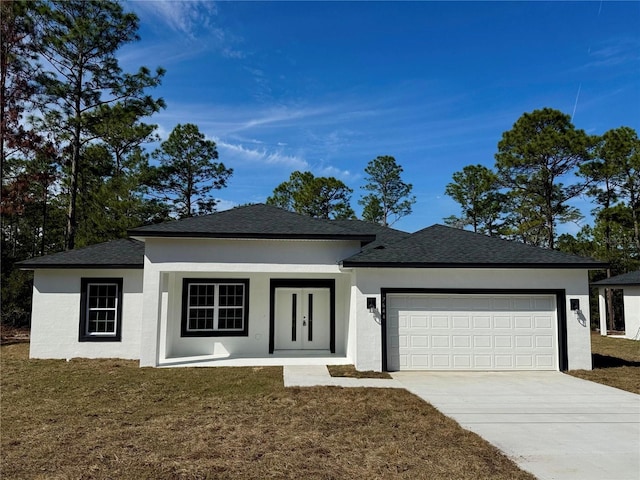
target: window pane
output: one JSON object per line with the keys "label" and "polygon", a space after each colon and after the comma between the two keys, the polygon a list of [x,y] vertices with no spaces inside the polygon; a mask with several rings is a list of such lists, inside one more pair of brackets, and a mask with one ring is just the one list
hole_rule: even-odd
{"label": "window pane", "polygon": [[243,306],[244,290],[244,285],[220,285],[220,297],[219,301],[221,306]]}
{"label": "window pane", "polygon": [[214,297],[215,293],[215,284],[191,284],[189,290],[189,306],[215,306],[215,301]]}
{"label": "window pane", "polygon": [[220,309],[219,312],[218,323],[218,327],[220,330],[231,329],[243,329],[243,308],[227,308],[225,309]]}
{"label": "window pane", "polygon": [[189,309],[188,330],[213,330],[214,314],[214,309],[206,309],[201,308],[197,309]]}
{"label": "window pane", "polygon": [[87,327],[88,333],[115,333],[115,320],[116,314],[114,310],[90,310],[88,313],[88,323]]}

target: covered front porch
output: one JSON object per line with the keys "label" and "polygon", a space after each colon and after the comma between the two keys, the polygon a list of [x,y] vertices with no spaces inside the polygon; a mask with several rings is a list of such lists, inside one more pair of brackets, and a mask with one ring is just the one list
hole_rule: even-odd
{"label": "covered front porch", "polygon": [[[331,272],[320,273],[247,271],[172,271],[164,268],[155,272],[145,271],[144,305],[141,366],[176,367],[187,366],[280,366],[301,364],[314,365],[353,364],[349,346],[351,291],[351,275],[342,272],[336,273],[337,267]],[[157,278],[155,288],[147,288],[153,277]]]}

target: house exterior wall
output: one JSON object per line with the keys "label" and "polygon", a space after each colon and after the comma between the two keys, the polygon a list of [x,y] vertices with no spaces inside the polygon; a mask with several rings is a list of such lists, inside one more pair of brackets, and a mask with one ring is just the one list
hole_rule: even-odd
{"label": "house exterior wall", "polygon": [[276,268],[291,270],[305,270],[309,267],[313,269],[325,267],[336,267],[342,259],[354,254],[361,250],[359,241],[288,240],[219,239],[165,238],[146,238],[145,243],[145,257],[152,264],[172,264],[174,269],[180,268],[185,265],[210,265],[215,264],[224,265],[227,271],[237,271],[241,272],[259,270],[259,265],[266,265],[268,270]]}
{"label": "house exterior wall", "polygon": [[[153,366],[175,358],[206,356],[256,356],[269,355],[270,279],[333,279],[336,283],[336,323],[335,330],[336,354],[346,355],[347,351],[347,333],[350,308],[350,274],[341,272],[338,265],[341,259],[360,250],[360,243],[355,241],[301,241],[190,239],[159,239],[146,239],[144,278],[144,298],[141,366]],[[249,336],[236,336],[182,337],[180,333],[182,310],[182,287],[184,278],[249,279]]]}
{"label": "house exterior wall", "polygon": [[[586,270],[518,269],[464,269],[452,268],[430,269],[400,269],[356,268],[355,273],[355,291],[351,294],[356,316],[355,332],[357,341],[352,357],[358,370],[382,370],[382,334],[380,313],[381,305],[381,288],[401,288],[466,289],[473,290],[484,289],[537,290],[566,289],[567,345],[568,369],[592,369],[591,356],[589,320],[588,276]],[[378,310],[371,314],[366,307],[366,297],[376,297]],[[580,314],[570,311],[569,299],[578,299],[582,309]]]}
{"label": "house exterior wall", "polygon": [[[140,337],[142,318],[142,295],[143,275],[142,269],[41,269],[34,272],[34,278],[30,351],[30,358],[56,358],[68,359],[77,357],[92,358],[112,357],[137,360],[140,356]],[[79,342],[81,278],[123,278],[122,307],[122,323],[121,342]]]}
{"label": "house exterior wall", "polygon": [[625,337],[631,339],[640,340],[640,286],[624,286],[624,304],[625,326]]}

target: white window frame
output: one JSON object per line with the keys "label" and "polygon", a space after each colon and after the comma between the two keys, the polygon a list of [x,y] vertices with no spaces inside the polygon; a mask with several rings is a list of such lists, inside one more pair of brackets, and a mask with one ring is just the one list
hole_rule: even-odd
{"label": "white window frame", "polygon": [[[85,335],[90,336],[116,336],[118,333],[118,316],[120,285],[115,282],[110,283],[104,282],[93,282],[91,283],[87,283],[87,303],[85,315],[86,315],[85,328]],[[116,290],[115,295],[115,303],[114,307],[90,307],[90,301],[91,297],[90,292],[92,286],[109,286],[107,287],[115,286]],[[91,323],[90,314],[93,311],[114,311],[113,331],[105,332],[92,332],[88,330]]]}
{"label": "white window frame", "polygon": [[[80,322],[79,341],[121,341],[122,316],[122,296],[123,282],[122,278],[81,278],[81,315]],[[91,307],[91,288],[102,286],[115,287],[115,303],[113,307]],[[90,313],[97,311],[114,311],[113,330],[106,332],[94,332],[90,331]]]}
{"label": "white window frame", "polygon": [[[249,287],[248,280],[242,279],[183,279],[183,301],[182,336],[222,336],[226,335],[233,336],[246,335],[248,330],[248,289]],[[203,305],[191,306],[191,288],[199,286],[214,286],[214,305]],[[220,288],[224,286],[242,287],[242,305],[220,306]],[[220,328],[220,310],[235,310],[242,309],[242,324],[240,328]],[[191,312],[197,310],[209,310],[213,311],[213,328],[191,328]]]}

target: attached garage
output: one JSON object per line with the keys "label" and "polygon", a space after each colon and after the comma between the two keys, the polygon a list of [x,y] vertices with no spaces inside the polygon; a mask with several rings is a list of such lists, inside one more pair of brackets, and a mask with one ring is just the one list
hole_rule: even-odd
{"label": "attached garage", "polygon": [[385,301],[386,347],[386,369],[390,371],[405,370],[561,370],[563,366],[561,339],[565,336],[559,317],[558,303],[564,300],[554,292],[464,293],[441,293],[387,292]]}

